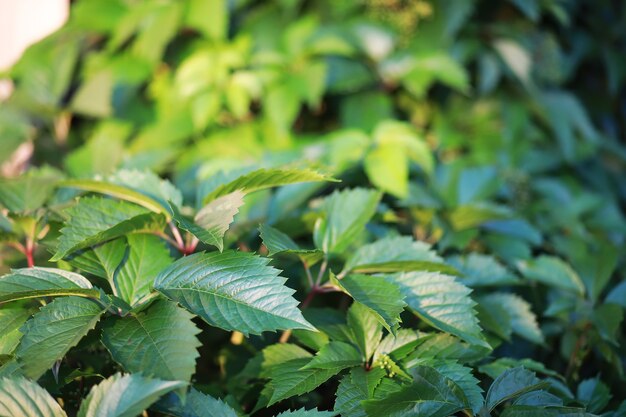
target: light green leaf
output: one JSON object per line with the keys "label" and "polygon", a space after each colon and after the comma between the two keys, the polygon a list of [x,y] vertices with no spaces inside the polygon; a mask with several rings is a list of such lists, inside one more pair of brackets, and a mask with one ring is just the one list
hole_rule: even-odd
{"label": "light green leaf", "polygon": [[223,253],[199,253],[179,259],[159,274],[154,283],[155,289],[177,302],[212,325],[228,330],[236,330],[246,334],[259,334],[264,331],[273,331],[281,329],[297,329],[316,330],[313,326],[304,319],[292,295],[294,291],[283,285],[287,279],[279,276],[279,271],[268,265],[269,259],[242,252],[227,251]]}
{"label": "light green leaf", "polygon": [[375,148],[369,151],[366,155],[364,161],[364,168],[367,175],[372,183],[383,191],[387,192],[399,198],[405,198],[408,192],[409,163],[406,150],[394,143],[380,144]]}
{"label": "light green leaf", "polygon": [[[107,178],[107,182],[133,190],[150,198],[158,202],[161,207],[160,212],[166,214],[168,211],[170,202],[178,206],[182,205],[182,194],[169,180],[162,179],[152,172],[148,171],[132,170],[123,169],[118,171]],[[135,202],[138,204],[143,205],[143,204]]]}
{"label": "light green leaf", "polygon": [[323,252],[317,249],[302,249],[287,235],[279,230],[265,224],[261,224],[259,228],[261,238],[268,251],[268,256],[271,256],[282,253],[295,255],[301,258],[308,266],[312,265],[321,260],[323,256]]}
{"label": "light green leaf", "polygon": [[517,264],[520,271],[527,279],[538,281],[550,286],[573,292],[582,296],[585,292],[585,288],[584,284],[576,272],[566,263],[559,258],[543,255],[531,260],[525,261],[521,261]]}
{"label": "light green leaf", "polygon": [[116,270],[126,255],[127,246],[127,242],[125,238],[118,238],[71,254],[66,259],[69,263],[82,271],[88,273],[107,279],[109,282],[113,282],[113,278]]}
{"label": "light green leaf", "polygon": [[531,310],[530,304],[522,298],[514,294],[498,292],[490,294],[479,299],[480,305],[490,305],[501,306],[505,308],[510,317],[510,323],[512,332],[532,342],[539,344],[544,344],[544,337],[538,325],[536,316]]}
{"label": "light green leaf", "polygon": [[95,192],[107,195],[139,205],[152,212],[167,214],[167,208],[153,198],[124,186],[118,185],[103,181],[83,179],[73,179],[59,182],[57,186],[61,187],[74,188],[86,191]]}
{"label": "light green leaf", "polygon": [[461,231],[473,228],[481,225],[489,221],[505,219],[511,218],[513,214],[511,210],[506,207],[497,205],[492,203],[480,202],[457,206],[449,213],[449,219],[452,226],[455,231]]}
{"label": "light green leaf", "polygon": [[502,373],[491,385],[487,393],[485,401],[485,406],[490,412],[500,404],[525,393],[545,388],[548,384],[537,379],[534,373],[521,367],[509,369]]}
{"label": "light green leaf", "polygon": [[6,275],[0,277],[0,297],[9,296],[15,294],[37,291],[75,289],[91,289],[92,285],[86,278],[79,274],[55,268],[35,267],[27,268],[17,269]]}
{"label": "light green leaf", "polygon": [[111,353],[114,360],[122,365],[125,371],[156,377],[165,380],[189,381],[195,370],[195,362],[198,355],[197,348],[201,345],[196,336],[200,331],[192,322],[193,316],[172,302],[165,300],[159,300],[152,304],[147,310],[121,318],[116,319],[111,325],[104,328],[102,335],[102,342]]}
{"label": "light green leaf", "polygon": [[372,356],[377,347],[380,342],[382,335],[382,325],[378,319],[377,315],[368,307],[360,303],[355,301],[348,310],[348,325],[352,332],[354,339],[362,354],[362,359],[367,362]]}
{"label": "light green leaf", "polygon": [[334,279],[331,281],[340,287],[356,301],[369,308],[379,322],[390,332],[395,333],[401,321],[400,314],[406,305],[404,301],[404,296],[400,290],[396,285],[382,277],[365,275],[351,274],[340,280]]}
{"label": "light green leaf", "polygon": [[29,212],[38,209],[44,205],[53,192],[55,185],[61,177],[57,172],[47,169],[40,169],[38,170],[31,170],[20,176],[15,178],[0,178],[0,206],[6,207],[10,212],[14,213]]}
{"label": "light green leaf", "polygon": [[306,410],[305,408],[301,408],[301,409],[293,411],[286,411],[279,414],[274,417],[333,417],[337,415],[337,412],[325,411],[319,411],[316,409]]}
{"label": "light green leaf", "polygon": [[460,283],[452,276],[429,272],[410,272],[386,276],[390,281],[396,283],[406,297],[406,303],[422,320],[439,329],[459,337],[472,344],[490,348],[482,336],[482,330],[479,325],[474,307],[476,304],[470,297],[471,290]]}
{"label": "light green leaf", "polygon": [[151,213],[136,205],[120,201],[96,197],[86,197],[79,200],[78,204],[70,208],[66,211],[68,218],[66,225],[61,231],[57,252],[50,261],[57,261],[75,251],[104,242],[129,233],[142,232],[157,230],[162,230],[165,224],[165,219],[163,215]]}
{"label": "light green leaf", "polygon": [[82,402],[76,417],[135,417],[165,394],[173,390],[187,386],[184,381],[166,381],[146,378],[140,375],[124,375],[117,373],[92,388],[89,394]]}
{"label": "light green leaf", "polygon": [[265,387],[261,394],[261,402],[267,401],[268,406],[272,405],[284,399],[310,392],[339,372],[334,369],[321,369],[317,368],[301,369],[310,362],[311,356],[308,357],[299,358],[289,360],[276,364],[267,371],[270,381]]}
{"label": "light green leaf", "polygon": [[13,417],[67,417],[66,413],[62,410],[60,406],[49,393],[34,382],[21,377],[15,378],[0,378],[0,416]]}
{"label": "light green leaf", "polygon": [[335,410],[341,413],[341,417],[365,417],[367,416],[361,402],[373,397],[375,389],[386,375],[386,371],[380,367],[373,368],[367,371],[361,367],[353,368],[342,378],[336,393]]}
{"label": "light green leaf", "polygon": [[115,273],[112,282],[116,295],[124,300],[131,305],[135,305],[150,294],[152,284],[159,272],[172,263],[172,259],[162,240],[156,236],[148,234],[129,234],[126,238],[129,249],[127,255]]}
{"label": "light green leaf", "polygon": [[412,384],[408,385],[384,398],[367,400],[362,403],[368,415],[375,416],[398,417],[444,417],[469,408],[470,406],[461,388],[450,379],[444,376],[431,367],[419,366],[412,371],[414,379]]}
{"label": "light green leaf", "polygon": [[411,329],[400,329],[394,334],[389,334],[384,337],[378,346],[374,354],[373,359],[375,361],[383,355],[391,356],[395,360],[401,360],[413,351],[425,338],[420,338],[420,335],[418,331]]}
{"label": "light green leaf", "polygon": [[255,191],[295,183],[325,181],[337,181],[330,177],[312,170],[294,169],[276,169],[260,169],[246,174],[228,183],[219,186],[209,194],[203,198],[204,205],[220,197],[239,190],[247,194]]}
{"label": "light green leaf", "polygon": [[0,310],[0,355],[10,355],[18,345],[23,334],[20,330],[20,328],[30,317],[34,313],[34,309],[16,305],[18,306],[3,306]]}
{"label": "light green leaf", "polygon": [[322,347],[320,351],[316,355],[303,369],[325,369],[332,370],[336,373],[346,368],[357,366],[362,364],[362,359],[358,350],[352,345],[347,343],[335,341],[331,341],[331,342]]}
{"label": "light green leaf", "polygon": [[43,307],[20,329],[24,335],[15,354],[22,365],[22,369],[25,376],[36,379],[53,366],[56,361],[60,359],[87,334],[89,330],[93,329],[103,313],[103,308],[94,302],[80,297],[67,297],[56,299]]}
{"label": "light green leaf", "polygon": [[471,253],[463,257],[457,256],[449,258],[448,261],[462,273],[461,282],[466,285],[472,287],[512,285],[520,283],[520,279],[512,273],[492,256],[475,253]]}
{"label": "light green leaf", "polygon": [[172,206],[173,216],[181,228],[190,232],[203,242],[215,246],[221,251],[223,250],[223,237],[244,202],[243,198],[245,194],[240,190],[236,190],[231,193],[221,196],[205,205],[195,216],[193,221],[189,220],[181,214],[176,206]]}
{"label": "light green leaf", "polygon": [[335,192],[324,200],[322,207],[323,217],[319,219],[314,232],[314,242],[317,247],[327,253],[343,253],[359,234],[363,232],[365,226],[374,214],[381,196],[378,191],[356,188]]}
{"label": "light green leaf", "polygon": [[351,271],[361,273],[392,272],[417,270],[437,272],[456,273],[455,269],[445,264],[442,258],[435,253],[427,243],[416,241],[409,237],[387,237],[363,246],[356,250],[353,255],[348,258],[341,276]]}

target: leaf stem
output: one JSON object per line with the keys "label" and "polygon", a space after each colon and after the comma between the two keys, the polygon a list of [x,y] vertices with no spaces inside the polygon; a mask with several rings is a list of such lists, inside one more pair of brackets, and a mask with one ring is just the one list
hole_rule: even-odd
{"label": "leaf stem", "polygon": [[314,284],[312,275],[309,267],[307,262],[305,260],[301,259],[306,275],[308,284],[310,288],[313,288]]}
{"label": "leaf stem", "polygon": [[328,263],[328,258],[324,256],[324,259],[321,265],[316,279],[315,284],[313,287],[319,287],[321,283],[323,277],[327,269]]}
{"label": "leaf stem", "polygon": [[186,254],[186,247],[182,237],[178,228],[174,225],[172,221],[169,221],[168,224],[169,226],[173,236],[176,242],[177,249],[184,254]]}
{"label": "leaf stem", "polygon": [[29,268],[31,268],[35,266],[34,261],[34,255],[35,245],[34,241],[30,238],[26,239],[25,251],[25,255],[27,260],[27,264]]}

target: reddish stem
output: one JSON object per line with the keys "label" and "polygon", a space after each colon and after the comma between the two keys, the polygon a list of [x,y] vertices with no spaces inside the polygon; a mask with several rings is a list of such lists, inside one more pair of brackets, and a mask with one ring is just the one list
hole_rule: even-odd
{"label": "reddish stem", "polygon": [[34,261],[34,252],[35,246],[34,242],[30,239],[26,239],[26,244],[24,249],[24,253],[26,257],[28,267],[33,267],[35,266]]}

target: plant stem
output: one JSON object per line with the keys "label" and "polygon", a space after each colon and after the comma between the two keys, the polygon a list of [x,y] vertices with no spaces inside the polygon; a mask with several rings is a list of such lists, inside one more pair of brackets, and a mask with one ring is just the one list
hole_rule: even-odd
{"label": "plant stem", "polygon": [[326,271],[328,264],[328,259],[325,257],[320,267],[314,286],[316,287],[320,286],[323,277]]}
{"label": "plant stem", "polygon": [[306,275],[308,284],[310,288],[313,288],[314,284],[311,272],[307,262],[306,261],[301,259]]}
{"label": "plant stem", "polygon": [[[314,285],[309,292],[304,300],[301,305],[301,309],[306,309],[313,300],[317,294],[323,292],[320,287]],[[292,331],[290,328],[282,333],[279,339],[279,343],[286,343],[291,335]]]}
{"label": "plant stem", "polygon": [[579,361],[578,358],[580,352],[583,348],[586,342],[587,336],[587,331],[591,328],[591,324],[587,323],[581,330],[581,332],[570,355],[565,375],[566,379],[570,379],[570,378],[575,372],[579,365],[578,364]]}
{"label": "plant stem", "polygon": [[171,220],[168,224],[172,233],[173,236],[176,242],[177,249],[185,255],[186,255],[186,247],[182,237],[178,228],[174,225],[172,221]]}
{"label": "plant stem", "polygon": [[29,268],[33,267],[35,266],[34,261],[34,256],[35,244],[33,240],[29,238],[26,239],[25,251],[25,255],[27,260],[27,264]]}

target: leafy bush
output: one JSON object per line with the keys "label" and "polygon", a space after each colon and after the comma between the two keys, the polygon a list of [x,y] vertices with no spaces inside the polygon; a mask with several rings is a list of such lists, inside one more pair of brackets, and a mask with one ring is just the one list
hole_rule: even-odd
{"label": "leafy bush", "polygon": [[[625,416],[623,310],[626,306],[623,247],[626,236],[624,172],[626,151],[616,138],[624,133],[623,7],[610,2],[544,1],[363,0],[358,2],[246,1],[81,0],[74,3],[70,21],[63,29],[31,48],[9,74],[16,88],[0,110],[0,156],[6,177],[0,180],[0,260],[0,416],[23,417],[164,415],[182,417],[227,416],[525,416]],[[29,154],[30,168],[24,172],[14,151]]]}

